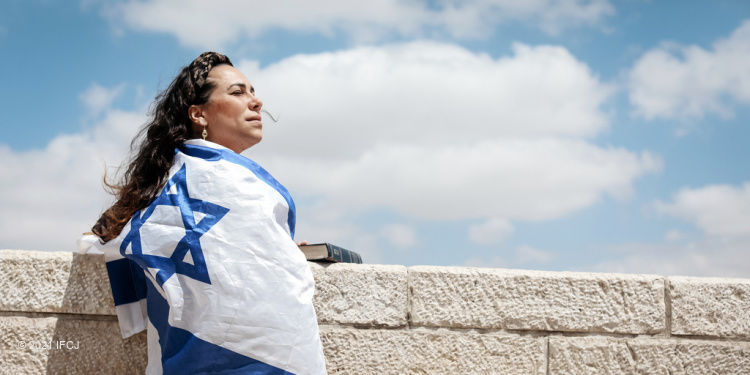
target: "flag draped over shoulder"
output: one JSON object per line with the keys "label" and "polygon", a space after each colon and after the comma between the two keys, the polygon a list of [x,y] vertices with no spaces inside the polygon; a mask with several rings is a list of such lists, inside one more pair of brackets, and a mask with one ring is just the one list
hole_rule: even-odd
{"label": "flag draped over shoulder", "polygon": [[177,149],[168,180],[161,193],[148,207],[136,213],[118,237],[99,247],[104,253],[122,333],[124,338],[146,329],[148,333],[148,373],[295,374],[325,374],[325,364],[313,305],[314,281],[304,256],[293,241],[295,218],[294,204],[287,190],[256,163],[221,146],[202,140],[191,140]]}

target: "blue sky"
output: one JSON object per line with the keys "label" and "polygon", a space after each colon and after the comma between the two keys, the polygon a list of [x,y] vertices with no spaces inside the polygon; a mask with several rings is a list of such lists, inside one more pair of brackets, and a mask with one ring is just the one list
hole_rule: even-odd
{"label": "blue sky", "polygon": [[707,276],[750,277],[750,128],[750,3],[743,1],[615,1],[544,0],[523,3],[502,0],[384,1],[366,5],[343,1],[241,1],[209,2],[84,0],[80,2],[9,1],[0,6],[0,68],[5,72],[0,92],[4,115],[0,145],[0,248],[73,252],[77,236],[88,229],[111,200],[101,188],[102,173],[122,161],[134,133],[145,120],[150,100],[187,64],[205,49],[226,53],[254,84],[268,111],[280,115],[278,123],[266,122],[263,142],[244,153],[264,166],[291,190],[299,208],[298,240],[327,241],[358,251],[368,263],[488,267]]}

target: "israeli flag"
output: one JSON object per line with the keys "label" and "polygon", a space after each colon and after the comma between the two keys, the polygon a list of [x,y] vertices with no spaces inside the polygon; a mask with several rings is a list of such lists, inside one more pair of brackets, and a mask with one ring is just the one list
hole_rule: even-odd
{"label": "israeli flag", "polygon": [[105,254],[113,294],[123,337],[148,329],[148,374],[326,374],[325,365],[313,303],[314,279],[305,258],[294,242],[295,206],[287,190],[256,163],[219,145],[201,140],[191,140],[177,149],[168,180],[161,193],[148,207],[136,213],[118,237],[99,247]]}

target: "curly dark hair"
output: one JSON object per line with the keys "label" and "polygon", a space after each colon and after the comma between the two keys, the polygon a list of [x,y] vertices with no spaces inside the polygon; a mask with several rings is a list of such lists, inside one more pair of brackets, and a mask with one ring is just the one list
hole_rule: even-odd
{"label": "curly dark hair", "polygon": [[183,68],[167,89],[158,94],[151,114],[152,118],[138,133],[131,143],[131,158],[120,183],[109,183],[105,174],[104,183],[116,198],[116,202],[103,213],[92,230],[104,243],[118,236],[135,212],[148,206],[164,186],[169,170],[173,164],[175,149],[187,140],[195,137],[193,124],[188,116],[188,107],[206,103],[215,85],[207,79],[209,73],[214,67],[225,64],[234,66],[227,56],[214,52],[204,52],[187,66]]}

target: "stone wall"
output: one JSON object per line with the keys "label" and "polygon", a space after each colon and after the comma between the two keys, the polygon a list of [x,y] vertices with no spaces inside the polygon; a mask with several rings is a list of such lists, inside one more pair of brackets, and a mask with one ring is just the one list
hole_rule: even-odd
{"label": "stone wall", "polygon": [[[750,374],[750,280],[614,274],[527,271],[449,267],[333,264],[325,265],[310,263],[316,279],[315,301],[329,374]],[[95,255],[0,250],[0,370],[10,374],[115,374],[142,373],[146,363],[146,342],[144,333],[125,340],[120,337],[102,256]],[[37,342],[53,342],[50,348],[29,347]]]}

